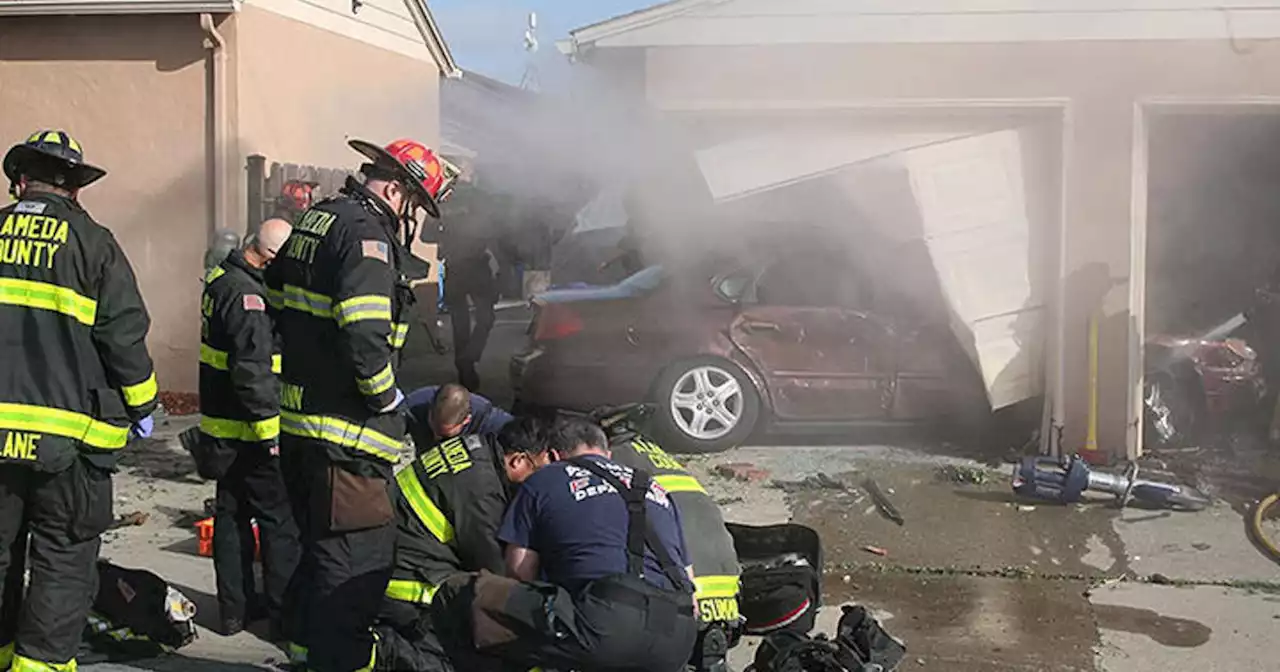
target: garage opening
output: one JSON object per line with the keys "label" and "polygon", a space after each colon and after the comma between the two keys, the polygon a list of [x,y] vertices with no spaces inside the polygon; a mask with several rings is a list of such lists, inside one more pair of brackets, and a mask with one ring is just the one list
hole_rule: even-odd
{"label": "garage opening", "polygon": [[1144,413],[1144,446],[1147,451],[1200,448],[1212,451],[1245,440],[1265,439],[1271,428],[1276,389],[1280,389],[1280,348],[1275,347],[1280,311],[1275,273],[1280,263],[1280,122],[1280,107],[1223,107],[1211,110],[1162,110],[1148,115],[1148,196]]}

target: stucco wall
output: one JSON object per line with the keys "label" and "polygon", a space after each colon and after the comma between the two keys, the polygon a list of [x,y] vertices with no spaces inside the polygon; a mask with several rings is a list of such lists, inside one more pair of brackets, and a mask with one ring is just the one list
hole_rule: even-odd
{"label": "stucco wall", "polygon": [[[390,51],[247,4],[230,22],[229,34],[233,35],[238,118],[234,134],[238,149],[230,162],[234,170],[239,227],[245,225],[244,159],[251,154],[263,154],[270,161],[342,168],[356,168],[362,158],[345,145],[348,138],[362,138],[381,145],[405,136],[437,147],[439,142],[439,69],[423,46],[416,57]],[[434,261],[434,252],[420,247],[417,253]]]}
{"label": "stucco wall", "polygon": [[[1091,306],[1103,305],[1107,316],[1101,331],[1100,438],[1104,449],[1123,451],[1126,439],[1127,368],[1130,343],[1129,289],[1134,113],[1135,100],[1153,97],[1215,97],[1280,94],[1280,41],[1164,41],[1154,42],[862,45],[795,45],[764,47],[675,47],[651,49],[646,52],[646,95],[653,106],[670,109],[850,107],[872,102],[996,99],[1069,99],[1071,123],[1067,147],[1066,239],[1067,315],[1063,330],[1066,347],[1066,448],[1077,449],[1084,441],[1086,407],[1086,317]],[[1104,286],[1107,274],[1119,283],[1111,289]]]}
{"label": "stucco wall", "polygon": [[0,22],[0,143],[6,147],[40,128],[64,128],[83,144],[88,160],[109,170],[108,176],[82,193],[82,201],[95,218],[114,232],[132,262],[153,321],[149,343],[162,389],[194,389],[198,346],[198,303],[201,261],[206,240],[208,189],[206,178],[205,54],[198,17],[192,16],[4,18]]}

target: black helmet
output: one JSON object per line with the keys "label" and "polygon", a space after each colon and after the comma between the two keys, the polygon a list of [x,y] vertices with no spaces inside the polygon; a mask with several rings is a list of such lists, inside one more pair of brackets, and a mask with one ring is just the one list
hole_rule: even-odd
{"label": "black helmet", "polygon": [[29,136],[25,142],[15,145],[8,151],[3,160],[3,172],[11,183],[17,183],[22,175],[63,188],[76,189],[89,185],[106,175],[106,170],[85,163],[82,149],[79,143],[66,132],[55,130],[41,130]]}

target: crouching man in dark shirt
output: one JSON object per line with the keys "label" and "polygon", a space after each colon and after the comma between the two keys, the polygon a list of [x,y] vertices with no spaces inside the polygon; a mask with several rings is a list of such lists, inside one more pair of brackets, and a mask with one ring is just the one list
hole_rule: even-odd
{"label": "crouching man in dark shirt", "polygon": [[[588,422],[573,420],[561,424],[554,433],[551,447],[562,459],[531,476],[520,488],[507,511],[497,536],[504,544],[508,572],[515,580],[486,573],[445,581],[431,606],[435,623],[451,625],[449,633],[440,633],[456,664],[476,654],[501,660],[506,669],[525,670],[535,666],[559,670],[679,672],[688,661],[698,633],[691,576],[678,512],[664,489],[645,472],[611,462],[604,431]],[[465,669],[493,669],[492,665],[471,662]]]}

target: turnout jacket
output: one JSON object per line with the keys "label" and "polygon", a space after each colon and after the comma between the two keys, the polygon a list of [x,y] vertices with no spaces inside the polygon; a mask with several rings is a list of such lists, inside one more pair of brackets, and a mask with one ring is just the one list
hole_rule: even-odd
{"label": "turnout jacket", "polygon": [[279,433],[279,385],[276,375],[279,371],[280,360],[275,347],[272,320],[268,314],[262,272],[248,264],[241,250],[235,250],[206,274],[201,304],[202,323],[200,357],[200,431],[225,448],[235,448],[236,444],[275,441]]}
{"label": "turnout jacket", "polygon": [[655,443],[640,435],[621,435],[611,439],[612,460],[628,467],[645,470],[653,474],[653,481],[662,486],[675,503],[680,515],[687,551],[695,576],[695,598],[698,602],[701,620],[705,622],[724,621],[733,622],[738,620],[739,612],[738,603],[740,568],[733,539],[727,529],[719,506],[685,467]]}
{"label": "turnout jacket", "polygon": [[331,459],[345,461],[363,456],[381,464],[395,463],[402,443],[404,422],[399,412],[378,413],[393,402],[397,393],[396,355],[406,339],[413,296],[400,270],[408,264],[409,253],[396,242],[397,217],[377,198],[351,177],[339,194],[306,210],[295,223],[292,233],[267,272],[268,300],[277,314],[276,327],[281,340],[282,359],[280,433],[325,443]]}
{"label": "turnout jacket", "polygon": [[116,452],[127,444],[130,423],[155,411],[157,390],[152,361],[144,343],[151,323],[128,260],[110,231],[96,223],[76,201],[58,195],[29,192],[23,200],[0,209],[0,359],[3,363],[0,379],[0,465],[27,465],[43,471],[59,471],[72,464],[78,452],[103,468],[114,468]]}
{"label": "turnout jacket", "polygon": [[396,476],[398,491],[395,507],[397,537],[393,574],[386,590],[387,598],[418,604],[428,604],[440,583],[453,574],[484,569],[499,575],[505,575],[504,556],[496,535],[511,494],[511,485],[506,479],[499,446],[493,435],[467,435],[450,439],[429,448]]}

